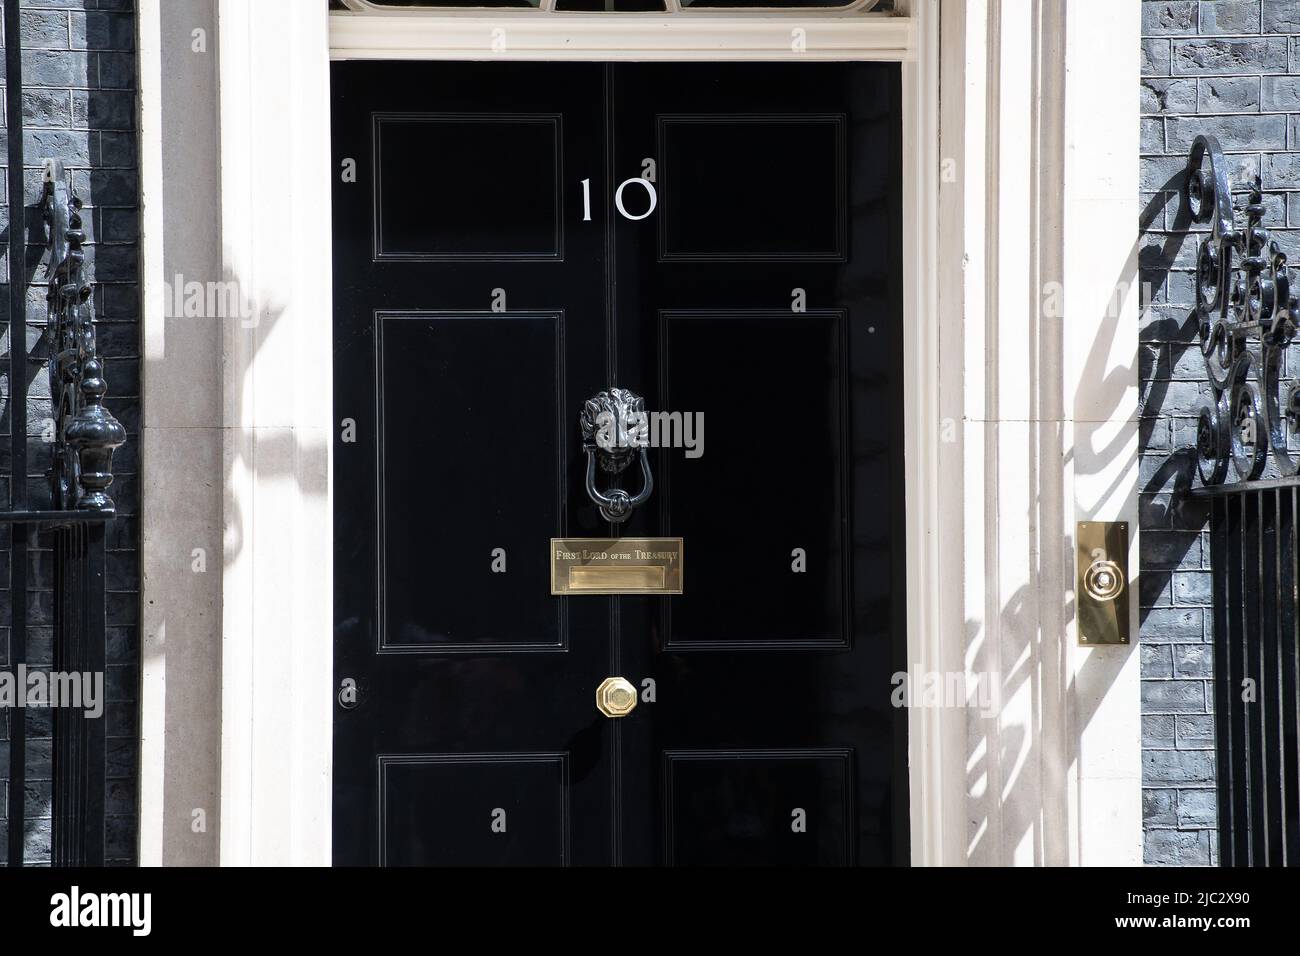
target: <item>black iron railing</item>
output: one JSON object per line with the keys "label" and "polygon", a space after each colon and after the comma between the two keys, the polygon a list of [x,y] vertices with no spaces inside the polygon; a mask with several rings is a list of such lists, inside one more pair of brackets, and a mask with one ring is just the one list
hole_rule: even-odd
{"label": "black iron railing", "polygon": [[[72,194],[60,161],[45,161],[41,211],[45,226],[47,318],[43,333],[52,404],[52,464],[48,473],[49,493],[35,501],[28,487],[27,355],[27,211],[25,205],[20,2],[4,0],[9,216],[8,246],[10,486],[9,510],[0,513],[0,523],[11,525],[10,635],[8,665],[14,671],[28,663],[28,563],[30,546],[50,542],[54,556],[54,672],[102,682],[105,666],[104,525],[114,517],[114,503],[108,495],[113,451],[125,441],[125,430],[101,404],[107,387],[96,345],[91,283],[85,278],[81,202]],[[55,706],[52,755],[51,862],[55,865],[102,865],[104,861],[105,738],[102,714],[91,717],[83,707]],[[21,866],[25,863],[28,748],[26,710],[17,708],[9,713],[8,864]]]}
{"label": "black iron railing", "polygon": [[1297,510],[1300,505],[1300,481],[1293,480],[1241,483],[1200,492],[1210,495],[1210,543],[1213,594],[1214,676],[1220,858],[1223,865],[1300,865],[1300,750],[1297,746],[1298,706],[1297,581]]}
{"label": "black iron railing", "polygon": [[1215,138],[1198,136],[1190,154],[1185,198],[1193,221],[1211,226],[1197,248],[1196,319],[1213,400],[1201,410],[1197,434],[1197,457],[1202,486],[1191,493],[1209,500],[1214,653],[1214,682],[1220,859],[1224,865],[1300,865],[1300,690],[1296,684],[1300,668],[1297,519],[1300,502],[1300,452],[1295,445],[1300,426],[1300,385],[1287,379],[1285,355],[1294,340],[1300,304],[1292,293],[1288,259],[1263,223],[1266,208],[1259,179],[1241,192],[1242,203],[1235,204],[1224,158]]}

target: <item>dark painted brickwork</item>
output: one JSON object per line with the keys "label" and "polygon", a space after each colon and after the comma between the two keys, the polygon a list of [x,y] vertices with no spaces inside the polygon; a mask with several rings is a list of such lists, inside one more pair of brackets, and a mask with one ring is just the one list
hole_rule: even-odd
{"label": "dark painted brickwork", "polygon": [[[138,459],[139,405],[138,255],[139,187],[137,167],[135,21],[132,0],[23,0],[25,160],[29,249],[24,278],[30,285],[27,308],[29,369],[25,406],[31,442],[28,480],[34,506],[50,499],[44,476],[51,448],[39,438],[50,413],[48,380],[43,366],[45,313],[39,210],[41,160],[60,156],[73,172],[74,188],[86,204],[87,261],[95,289],[100,354],[106,356],[107,405],[128,430],[129,440],[116,456],[112,493],[121,516],[109,528],[107,565],[108,669],[106,677],[108,753],[108,858],[116,864],[133,864],[136,858],[139,664]],[[48,860],[50,851],[50,712],[28,710],[27,861]],[[49,540],[41,535],[30,541],[28,661],[48,666],[52,660],[52,564]],[[0,479],[5,507],[9,497],[9,428],[11,403],[6,336],[0,381],[3,419],[0,423]],[[0,535],[0,665],[8,667],[10,539],[6,528]],[[0,857],[5,854],[9,751],[7,714],[0,754]],[[7,243],[9,218],[4,173],[0,173],[0,223]],[[8,286],[0,290],[0,306],[8,329]],[[7,163],[6,147],[0,143],[0,163]],[[2,279],[9,276],[7,254]]]}
{"label": "dark painted brickwork", "polygon": [[1142,393],[1141,464],[1142,682],[1145,860],[1160,865],[1217,863],[1216,778],[1212,717],[1209,553],[1202,508],[1177,503],[1170,493],[1193,474],[1196,418],[1209,393],[1192,315],[1196,237],[1186,237],[1186,218],[1178,201],[1186,155],[1197,133],[1215,134],[1227,154],[1234,182],[1245,183],[1262,174],[1270,227],[1292,262],[1300,262],[1300,0],[1143,0],[1141,107],[1141,269],[1151,291],[1143,311],[1140,375]]}

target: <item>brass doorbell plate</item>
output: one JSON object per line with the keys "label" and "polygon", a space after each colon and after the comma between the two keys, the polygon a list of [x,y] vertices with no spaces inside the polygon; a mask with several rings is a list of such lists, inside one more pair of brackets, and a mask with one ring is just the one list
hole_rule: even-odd
{"label": "brass doorbell plate", "polygon": [[1078,644],[1085,646],[1126,644],[1130,642],[1129,597],[1131,589],[1128,572],[1128,522],[1077,522],[1076,535],[1076,593]]}

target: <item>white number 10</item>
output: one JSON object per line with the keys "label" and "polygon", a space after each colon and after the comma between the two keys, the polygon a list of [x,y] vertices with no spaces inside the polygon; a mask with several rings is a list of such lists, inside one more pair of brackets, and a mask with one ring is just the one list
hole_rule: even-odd
{"label": "white number 10", "polygon": [[[614,197],[615,205],[619,213],[629,220],[636,221],[649,217],[657,207],[657,192],[653,183],[646,179],[639,177],[633,177],[622,182],[616,191]],[[630,214],[626,209],[623,203],[623,192],[630,184],[636,184],[645,189],[649,198],[649,205],[646,211],[637,215]],[[581,181],[583,189],[583,221],[591,221],[590,179],[585,179]]]}

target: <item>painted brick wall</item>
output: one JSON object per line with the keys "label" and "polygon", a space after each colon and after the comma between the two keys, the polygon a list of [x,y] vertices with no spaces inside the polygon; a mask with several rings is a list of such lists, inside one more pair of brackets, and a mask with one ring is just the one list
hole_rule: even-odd
{"label": "painted brick wall", "polygon": [[[83,215],[88,234],[87,263],[95,289],[99,344],[110,389],[107,405],[128,430],[129,440],[116,456],[113,494],[120,517],[109,527],[107,565],[108,670],[106,675],[108,859],[115,864],[133,864],[136,858],[139,669],[138,456],[139,406],[138,259],[139,185],[137,169],[135,19],[132,0],[24,0],[22,24],[27,221],[29,241],[39,236],[40,166],[44,157],[62,157],[86,206]],[[40,361],[46,353],[42,247],[29,244],[26,266],[29,369],[26,402],[30,443],[28,483],[34,504],[50,500],[44,473],[50,461],[50,446],[38,440],[44,422],[51,415],[48,382]],[[28,863],[48,860],[50,852],[50,712],[27,711],[28,767],[25,840]],[[52,660],[52,561],[46,536],[30,538],[28,662],[49,666]],[[7,335],[1,367],[0,476],[4,506],[9,503],[9,423],[12,410]],[[0,664],[9,668],[10,543],[7,526],[0,533]],[[8,720],[18,718],[8,712],[0,726],[0,860],[7,850]],[[7,242],[10,198],[4,190],[6,171],[0,171],[0,222]],[[8,329],[8,285],[0,290],[0,306]],[[0,144],[0,164],[7,163],[6,144]],[[6,254],[3,281],[10,280]]]}
{"label": "painted brick wall", "polygon": [[1143,311],[1140,375],[1142,393],[1141,462],[1141,645],[1144,783],[1145,860],[1154,865],[1217,864],[1216,778],[1212,714],[1209,556],[1203,507],[1179,501],[1172,492],[1193,478],[1196,417],[1209,394],[1192,314],[1196,237],[1189,237],[1179,197],[1187,154],[1197,133],[1216,134],[1227,155],[1234,182],[1246,183],[1261,174],[1269,211],[1266,222],[1293,262],[1300,262],[1300,0],[1143,0],[1141,107],[1141,281],[1150,284]]}

